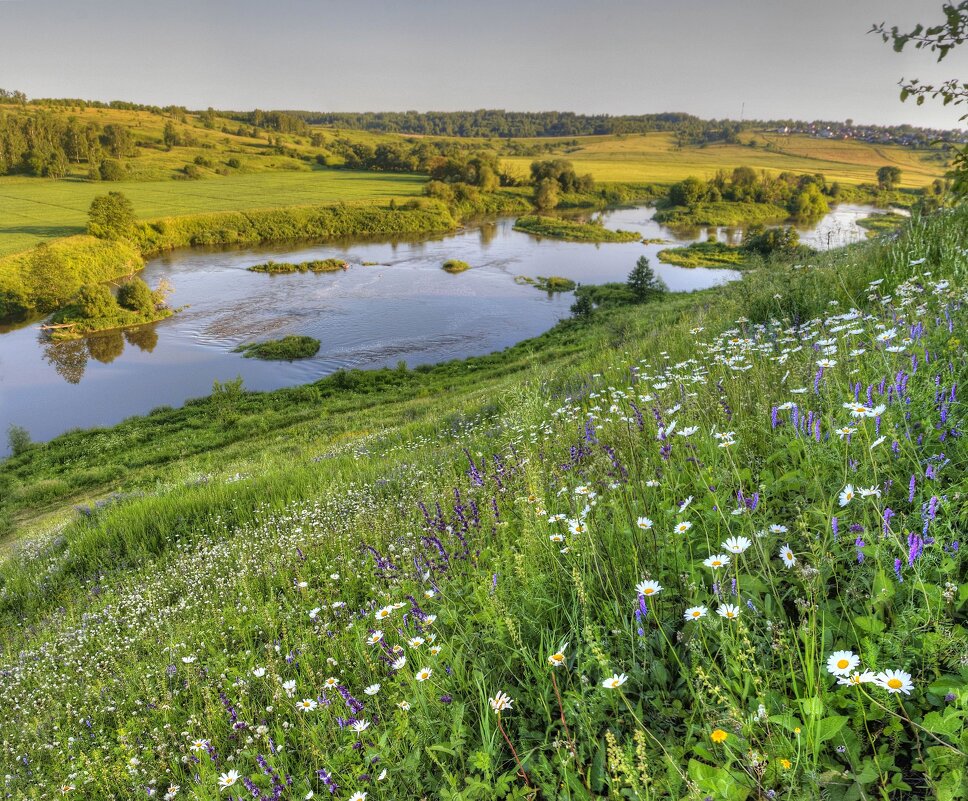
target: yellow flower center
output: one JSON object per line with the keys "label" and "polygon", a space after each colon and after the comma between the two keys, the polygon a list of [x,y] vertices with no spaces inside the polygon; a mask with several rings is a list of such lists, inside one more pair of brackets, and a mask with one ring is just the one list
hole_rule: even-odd
{"label": "yellow flower center", "polygon": [[713,562],[713,566],[717,566],[717,567],[721,565],[721,561],[719,560],[714,560]]}
{"label": "yellow flower center", "polygon": [[837,667],[840,669],[846,669],[849,665],[849,660],[841,658],[837,663]]}
{"label": "yellow flower center", "polygon": [[699,611],[695,611],[691,613],[694,618],[698,618],[700,616],[700,612]]}
{"label": "yellow flower center", "polygon": [[727,612],[727,618],[732,618],[735,616],[733,612],[731,611]]}
{"label": "yellow flower center", "polygon": [[888,680],[887,685],[892,689],[899,689],[903,686],[903,682],[896,678],[892,678]]}
{"label": "yellow flower center", "polygon": [[649,595],[653,594],[654,590],[653,588],[646,588],[643,594],[645,595]]}

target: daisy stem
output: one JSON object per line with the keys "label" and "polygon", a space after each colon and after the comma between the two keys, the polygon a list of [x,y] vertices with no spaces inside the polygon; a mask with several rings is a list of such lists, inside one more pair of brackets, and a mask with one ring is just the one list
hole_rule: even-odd
{"label": "daisy stem", "polygon": [[922,731],[941,745],[963,757],[968,756],[967,754],[949,743],[939,738],[933,733],[910,719],[900,702],[900,698],[898,698],[901,713],[896,712],[885,706],[879,702],[867,693],[862,690],[865,696],[876,706],[880,709],[908,723],[914,729]]}
{"label": "daisy stem", "polygon": [[512,743],[502,724],[500,713],[497,713],[497,719],[498,727],[510,749],[521,775],[529,789],[532,789],[528,776]]}
{"label": "daisy stem", "polygon": [[567,724],[564,713],[562,700],[553,667],[551,674],[554,691],[558,702],[561,721],[569,743],[570,750],[573,756],[576,754],[576,749]]}

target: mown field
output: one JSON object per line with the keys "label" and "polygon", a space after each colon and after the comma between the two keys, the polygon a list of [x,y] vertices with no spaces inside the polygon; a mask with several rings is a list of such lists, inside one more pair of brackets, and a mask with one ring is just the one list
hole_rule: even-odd
{"label": "mown field", "polygon": [[[572,161],[579,173],[590,172],[597,181],[630,181],[672,183],[690,176],[709,179],[720,169],[732,170],[740,165],[777,172],[789,170],[798,173],[823,173],[828,181],[839,181],[850,184],[875,183],[875,171],[882,166],[898,166],[902,171],[901,188],[922,188],[945,172],[944,164],[936,159],[936,151],[921,151],[895,146],[874,145],[862,142],[818,139],[801,135],[747,134],[740,137],[744,142],[754,139],[759,146],[717,144],[677,148],[672,133],[652,133],[637,135],[581,138],[577,146],[563,146],[565,157]],[[525,175],[531,159],[516,157],[504,160]]]}
{"label": "mown field", "polygon": [[223,384],[207,399],[100,430],[70,433],[0,463],[2,511],[18,543],[0,569],[0,769],[9,798],[382,799],[769,799],[964,799],[968,749],[968,588],[964,539],[968,459],[964,410],[968,208],[913,221],[900,235],[749,272],[735,285],[640,306],[601,310],[499,354],[425,369],[340,373],[316,384],[260,395]]}
{"label": "mown field", "polygon": [[41,241],[83,232],[91,199],[112,190],[121,191],[130,198],[138,215],[144,218],[167,217],[217,211],[233,211],[280,206],[321,205],[329,203],[385,201],[419,194],[426,178],[419,176],[323,169],[304,171],[274,171],[218,177],[196,181],[153,181],[110,184],[28,178],[0,178],[0,256],[26,249]]}

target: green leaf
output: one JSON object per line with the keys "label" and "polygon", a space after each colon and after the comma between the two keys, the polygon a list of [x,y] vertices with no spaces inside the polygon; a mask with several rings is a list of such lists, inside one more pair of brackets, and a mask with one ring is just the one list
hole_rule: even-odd
{"label": "green leaf", "polygon": [[836,736],[844,727],[848,721],[848,717],[844,716],[831,716],[820,721],[817,733],[817,742],[822,743]]}
{"label": "green leaf", "polygon": [[886,628],[885,624],[875,616],[858,616],[854,621],[856,626],[864,632],[872,634],[881,634]]}

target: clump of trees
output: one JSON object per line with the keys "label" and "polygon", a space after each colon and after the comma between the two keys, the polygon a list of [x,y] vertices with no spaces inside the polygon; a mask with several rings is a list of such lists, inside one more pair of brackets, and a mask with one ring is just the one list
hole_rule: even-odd
{"label": "clump of trees", "polygon": [[103,239],[121,239],[130,237],[133,232],[136,219],[134,209],[130,200],[121,192],[113,191],[105,195],[98,196],[94,198],[89,209],[87,230],[90,235]]}
{"label": "clump of trees", "polygon": [[667,198],[667,205],[675,207],[692,207],[700,203],[725,201],[738,202],[769,203],[787,208],[792,216],[799,220],[816,219],[829,211],[828,199],[836,196],[839,187],[827,184],[825,177],[820,173],[800,175],[790,172],[783,172],[775,176],[763,171],[759,173],[748,167],[738,167],[730,173],[720,169],[712,179],[705,181],[692,176],[671,186]]}
{"label": "clump of trees", "polygon": [[647,257],[641,255],[624,283],[613,283],[579,286],[575,292],[575,300],[570,309],[573,316],[580,319],[590,316],[596,307],[608,307],[648,303],[660,298],[669,290],[664,282],[656,275]]}
{"label": "clump of trees", "polygon": [[754,225],[747,228],[741,247],[742,251],[768,258],[774,254],[793,255],[800,251],[800,239],[798,231],[793,226],[773,228],[765,228],[761,225]]}
{"label": "clump of trees", "polygon": [[901,169],[895,166],[883,166],[877,170],[876,175],[878,187],[886,191],[893,191],[895,187],[899,184],[901,177]]}

